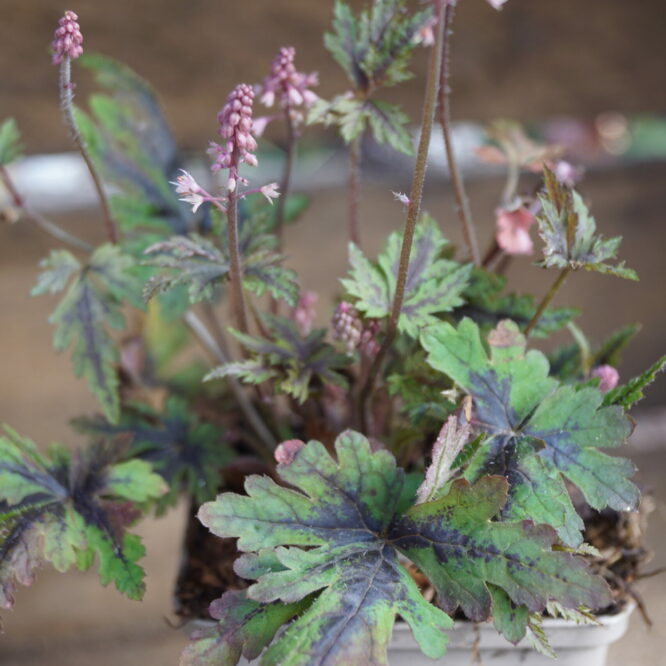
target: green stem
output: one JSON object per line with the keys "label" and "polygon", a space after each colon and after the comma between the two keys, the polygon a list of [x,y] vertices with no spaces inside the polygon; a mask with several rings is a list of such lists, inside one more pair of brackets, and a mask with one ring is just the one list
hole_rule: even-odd
{"label": "green stem", "polygon": [[442,130],[450,177],[456,201],[456,209],[461,225],[464,239],[473,262],[477,267],[481,264],[481,260],[475,227],[468,198],[466,192],[463,178],[456,159],[452,140],[450,104],[450,77],[451,27],[455,13],[455,5],[447,3],[444,15],[444,32],[441,56],[439,93],[438,98],[438,121],[441,126]]}
{"label": "green stem", "polygon": [[292,175],[295,159],[295,151],[297,139],[294,125],[289,107],[285,111],[287,134],[286,156],[282,178],[280,185],[280,196],[276,205],[275,228],[278,241],[278,252],[282,252],[284,233],[286,204],[290,192]]}
{"label": "green stem", "polygon": [[24,212],[26,216],[32,220],[37,226],[41,230],[60,241],[70,245],[86,252],[92,252],[95,248],[88,243],[71,234],[44,216],[38,211],[32,208],[26,200],[19,193],[11,179],[7,170],[4,166],[0,166],[0,179],[4,184],[12,199],[13,204]]}
{"label": "green stem", "polygon": [[[241,386],[237,379],[228,376],[229,386],[243,413],[263,445],[258,453],[269,461],[273,460],[272,452],[276,449],[277,443],[275,439]],[[194,312],[188,311],[185,315],[185,322],[200,342],[214,357],[218,362],[224,364],[229,360],[212,335]]]}
{"label": "green stem", "polygon": [[532,331],[539,321],[544,312],[559,290],[562,287],[572,269],[566,266],[561,272],[543,299],[534,315],[526,327],[524,332],[526,336]]}
{"label": "green stem", "polygon": [[73,101],[73,85],[71,79],[71,61],[70,57],[64,57],[60,67],[60,103],[64,121],[77,148],[82,156],[90,174],[101,206],[104,223],[109,240],[114,244],[118,242],[119,238],[118,228],[112,217],[106,195],[103,189],[102,183],[75,121]]}
{"label": "green stem", "polygon": [[242,274],[238,236],[238,212],[236,188],[238,182],[237,173],[233,173],[232,177],[236,185],[233,190],[228,193],[227,200],[227,227],[230,262],[230,284],[236,321],[240,331],[247,334],[249,329],[245,306],[242,284]]}
{"label": "green stem", "polygon": [[360,235],[360,193],[361,171],[361,138],[359,135],[351,142],[349,154],[349,193],[348,210],[349,238],[356,246],[360,247],[361,240]]}
{"label": "green stem", "polygon": [[396,287],[392,308],[383,343],[373,361],[359,395],[359,419],[363,432],[367,431],[367,406],[372,394],[375,381],[385,357],[395,338],[403,303],[414,234],[420,214],[431,137],[439,86],[444,38],[444,3],[439,7],[439,18],[436,30],[436,39],[430,55],[419,142],[401,250]]}

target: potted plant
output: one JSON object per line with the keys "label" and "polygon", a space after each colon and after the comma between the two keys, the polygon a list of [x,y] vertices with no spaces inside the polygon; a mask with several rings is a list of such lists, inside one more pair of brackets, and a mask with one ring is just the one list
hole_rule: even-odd
{"label": "potted plant", "polygon": [[[386,663],[393,625],[399,616],[390,663],[413,659],[412,643],[430,659],[443,657],[454,617],[480,623],[490,619],[508,648],[529,636],[543,652],[549,649],[542,623],[596,622],[594,611],[621,610],[626,599],[603,578],[603,531],[630,517],[640,503],[631,462],[602,452],[623,444],[632,429],[626,413],[666,362],[663,357],[641,376],[621,385],[614,364],[634,329],[624,329],[596,349],[573,322],[577,310],[551,307],[552,298],[569,275],[583,269],[636,280],[635,271],[614,262],[621,239],[603,239],[583,197],[573,189],[576,172],[552,147],[541,146],[508,122],[493,126],[480,157],[507,165],[508,177],[492,245],[483,258],[451,142],[448,60],[455,1],[437,0],[413,8],[404,0],[375,0],[358,15],[336,0],[333,26],[324,43],[349,77],[351,90],[325,101],[314,92],[317,76],[297,70],[294,48],[282,48],[261,85],[238,84],[217,116],[220,139],[209,147],[216,184],[204,186],[186,170],[153,93],[142,79],[115,61],[83,52],[79,18],[69,10],[61,19],[52,44],[64,119],[98,192],[105,241],[94,247],[30,208],[6,167],[20,157],[20,136],[12,119],[0,128],[0,175],[16,211],[62,244],[45,259],[33,293],[60,295],[51,321],[57,351],[71,348],[73,366],[100,402],[100,415],[76,417],[74,427],[90,435],[92,445],[76,454],[56,445],[43,455],[31,441],[9,429],[0,441],[0,606],[11,608],[15,584],[29,584],[43,562],[61,571],[98,565],[101,581],[138,600],[144,591],[140,539],[127,530],[145,511],[165,512],[185,492],[193,505],[178,593],[180,614],[192,617],[209,605],[213,622],[198,631],[181,658],[181,664],[235,664],[242,658],[280,665]],[[316,122],[336,127],[349,147],[348,227],[350,267],[328,329],[314,329],[316,295],[301,289],[296,274],[285,266],[284,230],[308,205],[291,187],[298,140]],[[410,57],[425,47],[429,62],[411,191],[396,196],[406,213],[405,228],[392,234],[375,262],[362,251],[359,191],[364,133],[409,155],[413,152],[406,114],[377,95],[408,78]],[[437,222],[420,208],[434,122],[442,127],[466,248],[451,248]],[[532,224],[543,239],[542,269],[556,269],[554,284],[545,296],[506,294],[503,272],[511,258],[533,252]],[[258,139],[269,121],[284,125],[286,158],[280,184],[253,181]],[[91,97],[86,110],[74,105],[73,63],[92,72],[104,91]],[[568,326],[575,342],[546,356],[531,343]],[[183,352],[193,338],[215,359],[211,370]],[[520,190],[522,169],[542,169],[535,195]],[[465,629],[452,643],[475,648]],[[516,660],[482,637],[498,659]],[[259,103],[272,115],[258,116]]]}

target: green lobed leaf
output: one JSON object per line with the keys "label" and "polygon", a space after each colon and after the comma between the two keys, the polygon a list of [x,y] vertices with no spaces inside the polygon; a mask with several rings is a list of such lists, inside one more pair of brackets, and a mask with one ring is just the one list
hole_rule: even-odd
{"label": "green lobed leaf", "polygon": [[21,144],[21,137],[15,119],[9,118],[3,121],[0,125],[0,166],[4,166],[13,162],[22,157],[22,152],[23,148]]}
{"label": "green lobed leaf", "polygon": [[[257,581],[247,589],[247,597],[261,604],[306,602],[306,606],[261,656],[264,665],[305,666],[314,663],[341,664],[387,664],[387,647],[396,613],[409,624],[421,649],[430,658],[440,658],[446,646],[445,630],[453,625],[448,616],[425,600],[399,558],[406,555],[429,577],[440,593],[440,604],[452,611],[459,606],[474,619],[486,619],[492,611],[491,584],[505,591],[512,603],[543,611],[548,601],[555,598],[565,606],[602,605],[608,601],[608,590],[602,579],[592,576],[582,558],[552,549],[556,539],[553,529],[528,523],[499,523],[490,521],[500,512],[507,496],[507,481],[498,477],[486,477],[473,486],[464,480],[455,481],[446,495],[403,511],[406,494],[404,473],[385,449],[372,452],[367,438],[348,430],[335,441],[336,460],[319,442],[310,442],[296,453],[293,462],[277,467],[284,486],[267,477],[251,476],[246,481],[246,496],[226,492],[200,509],[199,517],[217,536],[238,538],[238,549],[251,552],[236,563],[237,574]],[[413,498],[415,487],[410,483],[408,495]]]}
{"label": "green lobed leaf", "polygon": [[580,269],[615,275],[629,280],[638,280],[637,274],[622,263],[615,265],[607,264],[608,260],[615,259],[622,239],[618,237],[604,240],[597,232],[596,223],[580,195],[559,182],[553,172],[545,166],[544,175],[547,193],[540,197],[542,212],[537,218],[540,234],[544,242],[544,260],[539,264],[545,267]]}
{"label": "green lobed leaf", "polygon": [[531,518],[553,525],[564,542],[576,545],[580,542],[580,521],[571,503],[562,478],[566,477],[580,488],[589,504],[598,510],[608,506],[619,510],[631,510],[637,506],[638,490],[629,479],[635,469],[628,460],[610,457],[598,450],[603,447],[619,447],[630,433],[630,424],[620,407],[604,407],[602,393],[595,387],[580,388],[560,385],[549,373],[547,357],[536,350],[525,351],[525,339],[514,322],[504,321],[488,336],[490,356],[483,346],[478,326],[465,318],[456,329],[448,323],[440,323],[425,330],[421,339],[431,365],[448,376],[472,396],[474,402],[473,425],[487,437],[467,467],[466,477],[475,480],[488,473],[505,475],[510,481],[510,497],[502,516],[512,519]]}
{"label": "green lobed leaf", "polygon": [[73,456],[61,447],[53,446],[47,456],[42,456],[32,442],[6,428],[7,435],[0,438],[0,607],[11,608],[14,602],[14,592],[17,584],[29,585],[33,582],[36,569],[47,562],[63,573],[73,566],[86,569],[98,557],[100,581],[105,585],[112,581],[121,592],[134,599],[140,598],[143,591],[143,570],[135,563],[144,553],[138,537],[126,532],[125,528],[141,514],[127,499],[135,499],[141,502],[157,498],[165,490],[163,480],[154,473],[148,464],[138,461],[118,463],[119,451],[108,447],[94,446]]}
{"label": "green lobed leaf", "polygon": [[120,308],[125,301],[137,307],[141,305],[140,286],[136,278],[134,260],[114,245],[106,244],[97,248],[86,265],[80,265],[74,257],[65,251],[55,251],[41,264],[44,269],[32,294],[61,291],[66,288],[63,298],[50,317],[49,322],[55,325],[54,346],[57,352],[72,347],[72,359],[75,375],[84,377],[90,389],[100,402],[106,416],[112,421],[117,421],[119,414],[119,381],[116,368],[118,353],[115,343],[109,332],[109,328],[122,329],[125,321]]}
{"label": "green lobed leaf", "polygon": [[[417,338],[420,329],[436,321],[436,314],[450,311],[463,303],[461,295],[468,283],[472,265],[464,265],[442,258],[442,251],[448,243],[432,218],[424,217],[417,227],[414,237],[404,299],[398,323],[399,330]],[[375,263],[370,262],[355,245],[350,244],[350,277],[340,280],[354,301],[354,307],[370,318],[385,318],[390,314],[397,284],[397,276],[402,239],[402,232],[394,232],[389,237],[386,247]]]}

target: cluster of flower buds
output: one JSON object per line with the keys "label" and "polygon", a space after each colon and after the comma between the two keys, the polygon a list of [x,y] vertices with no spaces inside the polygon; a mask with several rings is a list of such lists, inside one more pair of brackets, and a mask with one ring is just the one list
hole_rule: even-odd
{"label": "cluster of flower buds", "polygon": [[228,191],[235,191],[237,185],[238,171],[239,166],[244,163],[253,166],[257,166],[257,159],[254,152],[258,146],[252,132],[252,110],[254,95],[252,87],[247,84],[238,84],[228,97],[225,105],[218,114],[219,134],[226,141],[223,146],[212,141],[208,152],[216,158],[211,170],[229,169]]}
{"label": "cluster of flower buds", "polygon": [[[294,64],[295,52],[294,47],[282,47],[272,63],[270,73],[265,79],[263,85],[259,88],[260,100],[265,106],[270,108],[277,102],[281,109],[289,114],[292,123],[296,126],[303,122],[303,114],[301,109],[311,107],[319,98],[310,88],[318,84],[318,73],[307,74],[297,71]],[[280,116],[266,116],[255,119],[253,129],[255,136],[260,136],[270,122]]]}
{"label": "cluster of flower buds", "polygon": [[341,341],[344,345],[345,351],[349,356],[357,349],[364,355],[372,356],[378,352],[379,348],[377,337],[379,330],[379,320],[371,320],[364,325],[358,312],[350,303],[343,301],[337,306],[332,319],[332,323],[335,339]]}
{"label": "cluster of flower buds", "polygon": [[55,31],[52,46],[53,53],[52,58],[53,65],[62,63],[65,58],[75,59],[82,55],[83,51],[82,45],[83,41],[83,37],[81,32],[77,14],[68,10],[59,21],[59,26]]}
{"label": "cluster of flower buds", "polygon": [[305,336],[311,332],[316,316],[316,307],[319,297],[317,293],[312,291],[305,291],[300,294],[298,302],[292,314],[292,317],[300,333]]}
{"label": "cluster of flower buds", "polygon": [[268,107],[272,107],[276,100],[283,109],[302,106],[308,107],[313,105],[319,97],[308,88],[318,85],[318,73],[305,74],[297,71],[294,64],[295,52],[294,47],[282,47],[273,61],[270,74],[265,79],[261,91],[261,102]]}

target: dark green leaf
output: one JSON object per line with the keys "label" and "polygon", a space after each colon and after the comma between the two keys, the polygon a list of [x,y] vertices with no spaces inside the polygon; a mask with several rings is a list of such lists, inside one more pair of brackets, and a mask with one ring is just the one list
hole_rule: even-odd
{"label": "dark green leaf", "polygon": [[[204,423],[184,400],[172,396],[167,401],[163,411],[159,412],[145,406],[123,408],[119,424],[114,424],[101,417],[76,419],[73,424],[78,430],[102,439],[122,436],[131,437],[126,456],[131,460],[126,465],[141,461],[149,462],[152,467],[169,485],[169,492],[161,496],[157,503],[157,514],[161,514],[169,507],[175,505],[184,491],[200,504],[213,498],[219,489],[221,479],[220,470],[232,460],[232,452],[223,440],[223,430],[210,423]],[[135,501],[144,501],[137,497],[127,497]]]}
{"label": "dark green leaf", "polygon": [[137,460],[118,464],[119,452],[111,448],[96,446],[78,454],[73,458],[67,450],[53,446],[47,456],[42,456],[32,442],[6,428],[7,435],[0,438],[0,607],[9,608],[13,605],[13,595],[17,583],[28,585],[32,583],[36,568],[48,562],[63,573],[74,565],[85,569],[98,556],[100,579],[103,585],[113,581],[121,592],[136,600],[143,595],[143,570],[135,563],[144,553],[138,537],[124,531],[140,514],[127,500],[145,501],[156,498],[166,490],[163,480],[152,472],[149,463]]}
{"label": "dark green leaf", "polygon": [[267,477],[249,476],[245,486],[248,496],[226,493],[201,508],[199,518],[219,537],[236,537],[241,551],[258,551],[258,555],[241,558],[235,570],[244,577],[258,579],[247,591],[247,597],[262,604],[307,602],[307,607],[262,655],[263,665],[356,664],[387,664],[386,650],[396,613],[409,624],[420,647],[429,658],[440,658],[446,646],[445,630],[453,623],[441,610],[426,602],[398,556],[406,555],[427,575],[438,590],[440,603],[451,612],[459,606],[475,620],[487,619],[492,609],[489,584],[505,591],[512,602],[537,612],[543,610],[550,599],[557,598],[564,606],[603,605],[610,599],[605,582],[591,575],[582,558],[552,549],[556,534],[548,527],[522,523],[491,523],[506,501],[507,483],[500,477],[486,477],[473,486],[464,481],[455,481],[449,493],[439,499],[409,508],[402,517],[397,511],[404,498],[404,473],[384,449],[373,453],[366,437],[347,431],[335,442],[336,461],[319,442],[311,442],[299,450],[290,464],[277,467],[286,488]]}
{"label": "dark green leaf", "polygon": [[565,476],[580,488],[590,505],[598,509],[609,506],[618,510],[630,510],[638,504],[638,490],[629,480],[634,468],[628,460],[610,457],[600,452],[601,447],[619,447],[630,433],[630,423],[620,407],[602,407],[602,393],[594,387],[577,389],[571,386],[560,386],[557,380],[550,376],[547,358],[537,350],[525,351],[525,340],[513,322],[504,321],[489,335],[490,357],[485,351],[477,325],[465,318],[456,329],[446,322],[431,326],[422,334],[422,343],[429,354],[428,363],[452,379],[471,395],[474,401],[473,421],[478,431],[487,434],[487,438],[469,464],[466,475],[473,480],[489,473],[505,475],[511,483],[510,498],[503,515],[512,519],[530,518],[553,525],[566,543],[577,545],[580,541],[580,520],[574,510],[560,475]]}

